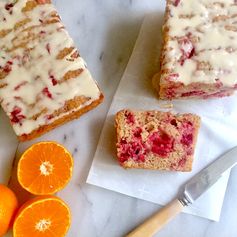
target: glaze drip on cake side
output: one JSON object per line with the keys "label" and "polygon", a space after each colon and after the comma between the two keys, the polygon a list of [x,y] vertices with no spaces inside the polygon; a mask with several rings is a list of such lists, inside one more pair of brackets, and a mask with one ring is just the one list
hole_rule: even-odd
{"label": "glaze drip on cake side", "polygon": [[[217,80],[225,86],[233,86],[237,84],[237,2],[233,0],[201,0],[197,1],[187,0],[168,0],[168,6],[169,15],[166,20],[164,28],[168,29],[169,39],[166,46],[167,47],[164,66],[174,71],[173,80],[187,85],[191,83],[216,83]],[[162,77],[168,76],[163,73]]]}
{"label": "glaze drip on cake side", "polygon": [[23,0],[9,1],[0,1],[0,47],[1,51],[0,58],[0,99],[1,105],[11,120],[14,129],[17,135],[28,134],[42,125],[48,124],[61,117],[74,111],[75,107],[72,110],[59,112],[66,102],[78,97],[83,103],[76,110],[89,104],[100,97],[100,92],[96,84],[92,78],[83,60],[79,55],[72,40],[66,31],[53,5],[49,3],[51,1],[37,1],[43,4],[37,4],[36,1]]}

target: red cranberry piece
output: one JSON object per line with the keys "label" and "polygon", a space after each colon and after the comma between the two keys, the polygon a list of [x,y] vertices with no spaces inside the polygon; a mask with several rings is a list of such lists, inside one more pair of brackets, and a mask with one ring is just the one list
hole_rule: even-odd
{"label": "red cranberry piece", "polygon": [[178,126],[176,119],[172,119],[170,122],[170,124],[176,127]]}
{"label": "red cranberry piece", "polygon": [[11,72],[12,68],[12,66],[13,62],[11,61],[7,61],[6,65],[3,67],[3,71],[6,73],[7,73]]}
{"label": "red cranberry piece", "polygon": [[21,100],[23,99],[19,96],[14,96],[14,99],[17,100]]}
{"label": "red cranberry piece", "polygon": [[150,138],[148,138],[151,145],[151,151],[154,153],[163,157],[166,157],[171,151],[172,153],[174,143],[174,139],[167,135],[166,133],[155,132],[148,137]]}
{"label": "red cranberry piece", "polygon": [[48,120],[51,120],[53,117],[53,115],[46,115],[46,117],[44,117]]}
{"label": "red cranberry piece", "polygon": [[11,72],[12,68],[8,65],[6,65],[3,69],[4,72],[7,73]]}
{"label": "red cranberry piece", "polygon": [[193,142],[193,135],[194,129],[193,125],[190,121],[188,122],[184,122],[182,127],[183,131],[182,137],[181,139],[181,143],[186,146],[190,146]]}
{"label": "red cranberry piece", "polygon": [[218,97],[219,98],[232,95],[233,91],[234,90],[221,90],[223,91],[215,92],[217,93],[203,95],[204,100],[205,99]]}
{"label": "red cranberry piece", "polygon": [[126,140],[122,139],[119,144],[118,147],[120,151],[119,160],[122,163],[130,159],[130,158],[137,162],[144,162],[145,160],[145,156],[146,152],[145,145],[140,141],[135,141],[127,142]]}
{"label": "red cranberry piece", "polygon": [[50,70],[48,73],[48,74],[53,86],[57,85],[58,83],[58,82],[53,74],[54,73]]}
{"label": "red cranberry piece", "polygon": [[51,99],[52,99],[52,95],[46,86],[42,91],[44,95]]}
{"label": "red cranberry piece", "polygon": [[223,84],[220,79],[216,78],[218,79],[215,79],[216,83],[216,88],[220,88],[223,87]]}
{"label": "red cranberry piece", "polygon": [[8,4],[7,5],[6,3],[5,8],[7,11],[11,10],[11,8],[15,5],[12,3]]}
{"label": "red cranberry piece", "polygon": [[57,85],[58,83],[56,79],[54,78],[53,77],[52,82],[53,86]]}
{"label": "red cranberry piece", "polygon": [[169,99],[174,98],[176,94],[175,89],[176,88],[167,88],[166,93],[165,93],[167,98]]}
{"label": "red cranberry piece", "polygon": [[7,64],[12,65],[14,63],[11,61],[7,61]]}
{"label": "red cranberry piece", "polygon": [[187,157],[183,157],[182,159],[177,162],[179,163],[173,163],[170,165],[170,169],[174,171],[176,171],[181,169],[182,171],[182,167],[183,169],[187,161]]}
{"label": "red cranberry piece", "polygon": [[179,5],[180,1],[181,0],[175,0],[174,2],[174,6],[177,7]]}
{"label": "red cranberry piece", "polygon": [[176,97],[177,91],[179,88],[183,86],[183,83],[177,81],[176,80],[174,85],[171,80],[170,86],[166,88],[165,93],[167,98],[170,98],[168,99]]}
{"label": "red cranberry piece", "polygon": [[205,92],[203,91],[189,91],[191,92],[186,92],[181,94],[181,97],[185,97],[196,96],[200,96],[205,94]]}
{"label": "red cranberry piece", "polygon": [[180,59],[180,62],[181,66],[184,65],[184,64],[186,60],[192,58],[195,53],[195,49],[193,44],[191,40],[190,40],[187,36],[183,38],[178,41],[180,49],[182,53],[182,55]]}
{"label": "red cranberry piece", "polygon": [[170,81],[177,81],[177,80],[179,76],[179,74],[177,73],[171,73],[173,74],[169,74],[165,79],[165,80]]}
{"label": "red cranberry piece", "polygon": [[142,128],[138,127],[134,130],[133,134],[135,136],[133,137],[140,138],[141,138]]}
{"label": "red cranberry piece", "polygon": [[51,48],[49,43],[46,44],[46,49],[48,52],[48,54],[51,54]]}
{"label": "red cranberry piece", "polygon": [[49,2],[46,0],[38,0],[36,1],[40,4],[45,4]]}
{"label": "red cranberry piece", "polygon": [[186,121],[184,122],[183,123],[183,127],[187,129],[191,129],[189,130],[193,129],[193,123],[190,121]]}
{"label": "red cranberry piece", "polygon": [[187,161],[187,159],[188,158],[184,157],[178,162],[178,166],[183,168],[185,165]]}
{"label": "red cranberry piece", "polygon": [[25,117],[25,116],[21,114],[21,110],[22,112],[21,108],[20,108],[16,106],[15,106],[12,112],[11,111],[11,115],[10,119],[12,123],[21,123],[21,122]]}
{"label": "red cranberry piece", "polygon": [[184,145],[189,146],[193,143],[193,134],[183,134],[181,139],[181,143]]}
{"label": "red cranberry piece", "polygon": [[126,111],[125,114],[126,120],[127,118],[127,123],[132,124],[136,123],[135,122],[135,117],[133,113],[131,112]]}
{"label": "red cranberry piece", "polygon": [[52,75],[50,75],[51,83],[52,81],[53,86],[57,85],[58,83],[54,76]]}
{"label": "red cranberry piece", "polygon": [[188,156],[193,155],[194,151],[193,147],[188,147],[188,149],[186,149],[186,153]]}
{"label": "red cranberry piece", "polygon": [[53,115],[47,115],[46,118],[47,120],[51,120],[53,117]]}

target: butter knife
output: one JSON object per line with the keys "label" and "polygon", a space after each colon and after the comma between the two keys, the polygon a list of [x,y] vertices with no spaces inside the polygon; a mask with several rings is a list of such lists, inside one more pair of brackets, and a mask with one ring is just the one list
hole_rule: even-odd
{"label": "butter knife", "polygon": [[146,221],[131,232],[125,237],[151,237],[173,218],[182,211],[184,207],[190,205],[211,187],[215,183],[216,183],[223,174],[237,164],[237,146],[223,155],[215,161],[208,166],[202,170],[190,180],[186,183],[180,196],[178,197]]}

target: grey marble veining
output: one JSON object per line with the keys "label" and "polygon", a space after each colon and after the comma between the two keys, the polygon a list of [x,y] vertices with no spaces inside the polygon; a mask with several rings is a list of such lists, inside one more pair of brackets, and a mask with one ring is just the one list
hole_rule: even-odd
{"label": "grey marble veining", "polygon": [[[63,144],[73,153],[75,162],[72,180],[67,187],[58,194],[69,204],[72,212],[72,225],[67,237],[122,237],[140,223],[160,208],[157,205],[85,184],[86,179],[93,157],[103,123],[114,93],[130,56],[144,16],[147,12],[157,11],[158,2],[163,0],[61,0],[54,0],[56,5],[68,30],[74,39],[76,44],[79,48],[81,54],[87,62],[89,68],[105,94],[105,100],[102,105],[77,120],[63,126],[34,141],[20,144],[18,152],[18,156],[31,144],[41,140],[55,140]],[[235,185],[237,177],[237,167],[232,172],[227,191],[220,222],[216,223],[200,218],[185,214],[181,214],[158,233],[156,237],[208,237],[212,236],[219,237],[237,237],[237,231],[237,186]]]}
{"label": "grey marble veining", "polygon": [[11,171],[12,165],[16,151],[18,146],[18,142],[17,138],[12,129],[8,121],[8,119],[4,112],[0,109],[0,183],[7,184],[10,176],[11,175]]}

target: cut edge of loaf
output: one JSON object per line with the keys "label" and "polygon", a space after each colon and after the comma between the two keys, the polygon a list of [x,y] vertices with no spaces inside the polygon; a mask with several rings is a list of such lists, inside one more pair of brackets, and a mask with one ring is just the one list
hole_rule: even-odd
{"label": "cut edge of loaf", "polygon": [[[178,172],[188,172],[192,171],[195,152],[195,148],[197,143],[198,135],[201,124],[201,117],[195,114],[190,113],[176,114],[169,112],[167,113],[171,113],[174,117],[181,116],[191,116],[192,120],[193,124],[194,123],[193,142],[192,146],[194,151],[193,154],[189,155],[184,167],[181,168],[183,169],[177,169],[173,171]],[[158,169],[157,166],[151,156],[146,157],[149,158],[144,162],[136,162],[131,158],[127,161],[123,162],[123,163],[119,162],[120,166],[124,168],[125,169],[142,169],[155,170],[168,171],[172,171],[170,168],[163,166],[164,168],[159,167]],[[164,112],[155,110],[140,110],[122,109],[116,113],[115,117],[116,139],[116,143],[117,145],[120,139],[120,135],[122,130],[120,121],[122,120],[122,116],[125,111],[136,112],[151,112],[166,113],[168,112]],[[118,160],[118,155],[117,158]]]}
{"label": "cut edge of loaf", "polygon": [[[160,100],[170,100],[177,99],[181,100],[201,98],[202,99],[216,98],[220,98],[233,95],[237,88],[235,87],[225,87],[219,88],[221,89],[216,88],[216,84],[212,83],[192,83],[182,86],[183,91],[179,91],[185,95],[180,94],[176,94],[171,96],[167,95],[167,91],[170,87],[165,81],[162,77],[163,74],[172,73],[172,70],[165,65],[164,64],[166,57],[166,52],[169,48],[168,44],[171,38],[169,34],[169,28],[167,25],[167,21],[169,20],[170,12],[170,5],[172,4],[172,0],[166,0],[166,6],[164,16],[164,21],[162,29],[162,44],[160,56],[160,71],[154,75],[152,81],[154,89],[157,91]],[[199,84],[200,88],[203,93],[197,94],[194,93],[194,88]],[[175,88],[180,85],[180,82],[173,82],[175,81],[169,83]]]}

